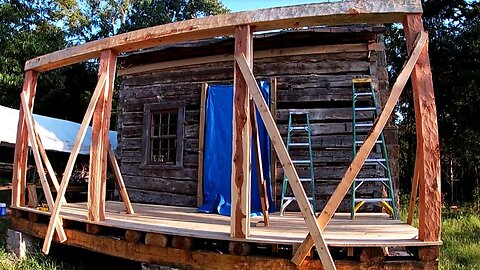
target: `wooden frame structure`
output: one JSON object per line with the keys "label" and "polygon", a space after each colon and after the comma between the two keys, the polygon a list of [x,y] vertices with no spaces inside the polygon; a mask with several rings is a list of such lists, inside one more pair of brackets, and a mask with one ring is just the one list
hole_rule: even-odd
{"label": "wooden frame structure", "polygon": [[[423,241],[439,241],[441,216],[440,165],[438,131],[426,35],[423,31],[421,2],[417,0],[389,0],[383,1],[366,0],[344,1],[266,9],[214,16],[162,25],[131,32],[69,48],[32,59],[25,63],[25,82],[23,87],[14,166],[12,206],[21,208],[25,203],[25,179],[28,139],[33,149],[41,148],[41,142],[35,139],[35,127],[31,117],[38,73],[100,57],[99,80],[82,123],[60,184],[54,184],[58,192],[55,202],[49,201],[51,216],[42,251],[48,254],[54,231],[58,232],[61,242],[65,240],[60,214],[69,178],[88,124],[93,119],[93,129],[90,162],[90,180],[88,198],[88,221],[97,221],[105,219],[105,199],[106,159],[110,155],[121,196],[128,213],[133,213],[120,172],[110,149],[107,134],[109,128],[112,94],[115,75],[117,54],[162,45],[226,35],[235,35],[234,99],[232,177],[232,206],[230,232],[231,238],[248,239],[250,232],[250,129],[251,98],[259,111],[280,162],[288,178],[310,233],[298,249],[293,259],[294,264],[300,265],[314,244],[325,269],[336,269],[322,233],[345,195],[390,115],[406,82],[411,75],[414,93],[417,131],[417,151],[416,172],[419,188],[419,238]],[[324,25],[335,25],[361,23],[387,23],[403,21],[410,57],[404,69],[397,80],[381,115],[318,219],[315,217],[269,109],[258,88],[252,69],[253,60],[252,33],[256,31]],[[50,191],[44,176],[41,158],[35,150],[35,159],[42,181],[43,188],[46,193]]]}

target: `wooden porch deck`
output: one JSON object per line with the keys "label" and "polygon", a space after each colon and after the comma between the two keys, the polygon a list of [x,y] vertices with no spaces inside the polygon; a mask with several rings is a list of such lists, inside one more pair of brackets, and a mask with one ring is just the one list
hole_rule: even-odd
{"label": "wooden porch deck", "polygon": [[[230,237],[230,218],[214,214],[197,213],[196,208],[166,206],[160,205],[134,204],[135,214],[131,215],[126,213],[123,203],[119,202],[108,201],[106,207],[106,220],[99,222],[88,222],[87,217],[86,203],[70,203],[62,207],[61,215],[65,219],[85,223],[91,223],[107,227],[150,233],[155,233],[204,239],[233,241],[237,240]],[[440,245],[442,242],[423,242],[417,239],[418,233],[417,229],[401,221],[390,219],[386,214],[378,213],[360,213],[355,220],[350,220],[350,213],[337,213],[324,232],[324,236],[328,245],[332,247],[364,247],[425,246]],[[293,245],[302,243],[308,231],[305,222],[299,213],[290,213],[282,218],[276,214],[270,215],[271,225],[267,227],[263,226],[261,217],[252,218],[251,237],[239,241],[263,244],[272,244]],[[38,210],[26,207],[16,207],[15,209],[44,215],[49,214]]]}

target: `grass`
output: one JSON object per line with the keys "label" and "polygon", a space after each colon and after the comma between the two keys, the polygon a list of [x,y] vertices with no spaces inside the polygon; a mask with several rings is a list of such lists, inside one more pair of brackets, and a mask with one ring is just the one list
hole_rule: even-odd
{"label": "grass", "polygon": [[[439,265],[439,269],[444,270],[475,270],[480,269],[480,210],[478,205],[467,205],[456,209],[452,209],[444,208],[442,214],[442,232],[441,237],[443,244],[441,251]],[[402,199],[402,207],[400,210],[400,218],[405,221],[408,213],[408,200]],[[414,226],[418,226],[418,216],[416,212],[414,219]]]}

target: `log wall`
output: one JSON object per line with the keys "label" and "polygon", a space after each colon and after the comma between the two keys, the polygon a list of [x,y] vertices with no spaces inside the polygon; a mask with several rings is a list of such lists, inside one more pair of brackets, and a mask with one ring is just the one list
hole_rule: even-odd
{"label": "log wall", "polygon": [[[217,63],[175,68],[124,77],[120,93],[120,109],[118,122],[119,140],[119,155],[126,186],[133,201],[169,205],[196,206],[197,183],[200,93],[202,82],[211,84],[233,82],[233,61]],[[371,75],[377,89],[383,89],[379,94],[383,102],[388,96],[388,78],[384,51],[367,51],[361,52],[351,52],[319,54],[256,59],[254,63],[254,73],[258,79],[276,77],[278,82],[277,89],[277,123],[281,133],[285,138],[288,124],[288,111],[293,110],[307,110],[311,114],[317,199],[317,209],[321,209],[341,179],[352,158],[351,89],[351,79],[363,75]],[[180,101],[186,102],[183,165],[181,169],[160,169],[142,168],[142,155],[143,109],[145,104]],[[366,43],[373,41],[383,42],[382,35],[367,31],[354,33],[326,33],[329,44],[342,43]],[[395,150],[396,130],[386,138],[390,150]],[[283,173],[277,162],[277,194],[279,197]],[[392,166],[395,177],[398,180],[398,164],[393,160]],[[361,191],[368,193],[382,188],[371,186]],[[342,211],[349,209],[348,196],[341,207]],[[142,63],[142,56],[136,55],[130,57],[138,63]],[[305,157],[309,152],[296,151],[293,159],[298,155]],[[312,46],[316,39],[324,43],[317,34],[309,41]],[[374,168],[363,172],[364,175],[376,173]],[[143,56],[147,62],[154,58]],[[299,175],[305,174],[305,170],[299,170]],[[269,47],[262,43],[262,50]],[[397,156],[391,155],[390,159],[395,160]],[[372,116],[364,113],[365,119]],[[302,46],[292,42],[291,46]],[[283,45],[290,42],[283,40]],[[255,40],[254,45],[260,43]]]}

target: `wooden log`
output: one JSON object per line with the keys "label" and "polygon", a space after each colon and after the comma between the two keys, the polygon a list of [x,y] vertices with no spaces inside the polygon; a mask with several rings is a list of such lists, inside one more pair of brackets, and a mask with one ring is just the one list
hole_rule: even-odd
{"label": "wooden log", "polygon": [[94,107],[95,107],[101,93],[104,85],[106,81],[106,73],[104,73],[100,76],[99,81],[93,94],[88,107],[77,134],[74,143],[74,145],[71,152],[64,172],[53,210],[51,212],[51,216],[50,221],[45,238],[44,243],[42,250],[45,254],[48,254],[53,236],[53,230],[57,225],[59,221],[59,215],[61,207],[61,203],[64,199],[65,194],[73,169],[75,161],[78,155],[85,136],[87,131],[88,125],[91,120],[93,113]]}
{"label": "wooden log", "polygon": [[263,97],[252,72],[245,57],[241,52],[235,56],[236,62],[251,91],[252,98],[253,98],[261,116],[276,152],[281,164],[284,169],[291,187],[296,198],[299,206],[308,228],[313,237],[320,258],[325,269],[336,269],[334,263],[324,239],[318,223],[316,222],[314,213],[310,203],[308,201],[307,196],[285,146],[282,138]]}
{"label": "wooden log", "polygon": [[[27,170],[27,161],[28,139],[26,124],[24,117],[25,113],[22,105],[19,109],[19,116],[14,154],[14,161],[12,179],[12,205],[17,207],[25,205],[26,174]],[[38,77],[38,73],[35,71],[26,71],[22,92],[24,94],[29,98],[27,99],[28,105],[28,110],[32,112],[34,99]]]}
{"label": "wooden log", "polygon": [[167,235],[155,233],[147,233],[145,237],[145,244],[150,245],[152,245],[162,247],[167,247],[169,242],[169,238]]}
{"label": "wooden log", "polygon": [[266,182],[263,173],[262,156],[261,158],[260,140],[258,130],[258,122],[256,118],[256,111],[255,106],[253,100],[250,100],[250,114],[252,133],[252,139],[254,151],[255,160],[254,161],[256,167],[257,177],[257,184],[260,200],[264,222],[264,226],[268,226],[270,225],[268,209],[269,209],[269,204],[268,199]]}
{"label": "wooden log", "polygon": [[[234,71],[234,91],[233,108],[232,149],[231,199],[231,228],[230,235],[234,238],[247,238],[250,233],[250,204],[251,172],[250,119],[249,96],[249,89],[242,75],[237,63],[235,64]],[[235,34],[235,53],[245,53],[249,69],[253,64],[253,36],[249,25],[237,27]]]}
{"label": "wooden log", "polygon": [[111,107],[117,57],[114,51],[108,50],[102,53],[100,61],[99,76],[106,72],[106,81],[104,85],[103,90],[96,105],[93,115],[92,128],[92,138],[90,148],[90,159],[88,189],[88,219],[91,221],[100,221],[105,219],[106,178],[107,164],[107,155],[109,146],[108,137],[110,123]]}
{"label": "wooden log", "polygon": [[[28,106],[28,97],[24,91],[21,95],[21,106],[23,107],[25,123],[26,123],[26,133],[30,142],[31,148],[34,158],[38,175],[39,176],[42,187],[49,209],[52,211],[54,204],[53,197],[51,193],[50,187],[47,180],[45,175],[45,171],[43,166],[36,142],[35,133],[33,122],[33,116]],[[61,224],[56,224],[55,228],[61,241],[62,242],[66,241],[66,236]],[[35,194],[36,192],[36,186],[35,188]]]}
{"label": "wooden log", "polygon": [[125,239],[127,242],[134,243],[139,243],[141,240],[143,236],[143,233],[138,231],[132,230],[126,230],[125,233]]}
{"label": "wooden log", "polygon": [[127,214],[134,214],[134,210],[132,204],[131,204],[129,196],[125,186],[124,180],[114,153],[111,145],[109,141],[108,143],[108,156],[111,166],[113,172],[115,177],[115,182],[121,198],[124,203],[126,210]]}
{"label": "wooden log", "polygon": [[28,195],[28,207],[35,208],[38,206],[38,201],[36,188],[36,184],[29,184],[27,185]]}
{"label": "wooden log", "polygon": [[198,157],[198,173],[197,194],[197,207],[200,207],[203,203],[203,172],[204,158],[205,130],[206,104],[208,84],[203,82],[200,95],[201,96],[200,107],[200,115],[199,134]]}
{"label": "wooden log", "polygon": [[361,250],[360,255],[360,262],[365,263],[379,263],[384,261],[385,260],[385,256],[382,248],[380,247],[366,247]]}
{"label": "wooden log", "polygon": [[103,229],[103,227],[99,225],[95,224],[87,223],[85,228],[87,233],[93,235],[98,235],[102,233]]}
{"label": "wooden log", "polygon": [[28,215],[28,220],[31,222],[36,223],[34,222],[39,222],[39,221],[41,218],[39,214],[31,212],[29,212]]}
{"label": "wooden log", "polygon": [[[383,129],[388,121],[390,116],[393,111],[396,104],[419,56],[427,41],[427,34],[421,31],[416,43],[415,49],[401,72],[392,88],[392,90],[383,110],[377,119],[368,136],[350,165],[341,181],[332,195],[318,218],[320,228],[324,230],[336,211],[342,200],[350,189],[352,183],[359,172],[370,153]],[[292,260],[297,265],[301,264],[313,246],[312,238],[309,233]]]}
{"label": "wooden log", "polygon": [[428,246],[424,247],[419,247],[418,250],[418,256],[421,261],[428,262],[432,262],[436,261],[439,257],[440,253],[440,247],[438,246]]}
{"label": "wooden log", "polygon": [[232,241],[231,243],[230,241],[228,248],[229,254],[234,255],[243,256],[247,256],[251,251],[252,247],[250,243],[242,242],[238,242]]}
{"label": "wooden log", "polygon": [[[418,154],[417,158],[420,159],[418,166],[419,190],[419,239],[425,241],[439,241],[441,232],[441,188],[440,149],[437,118],[433,84],[427,45],[423,49],[412,73],[411,79],[413,90],[417,138]],[[411,52],[414,44],[415,36],[419,33],[423,32],[423,22],[420,14],[407,14],[403,22],[408,51]]]}
{"label": "wooden log", "polygon": [[190,250],[193,248],[194,243],[194,239],[190,237],[177,236],[173,236],[172,239],[172,247],[177,249]]}
{"label": "wooden log", "polygon": [[66,49],[28,60],[25,66],[25,70],[34,69],[40,71],[45,71],[80,62],[93,58],[99,57],[102,51],[112,49],[119,53],[137,50],[162,45],[172,44],[184,41],[230,35],[234,33],[236,27],[243,25],[251,25],[257,31],[287,28],[297,28],[305,26],[354,24],[359,23],[383,23],[400,22],[404,13],[422,13],[422,8],[419,0],[386,0],[381,2],[370,0],[357,1],[352,0],[335,3],[322,3],[274,8],[211,16],[156,26],[122,34]]}

